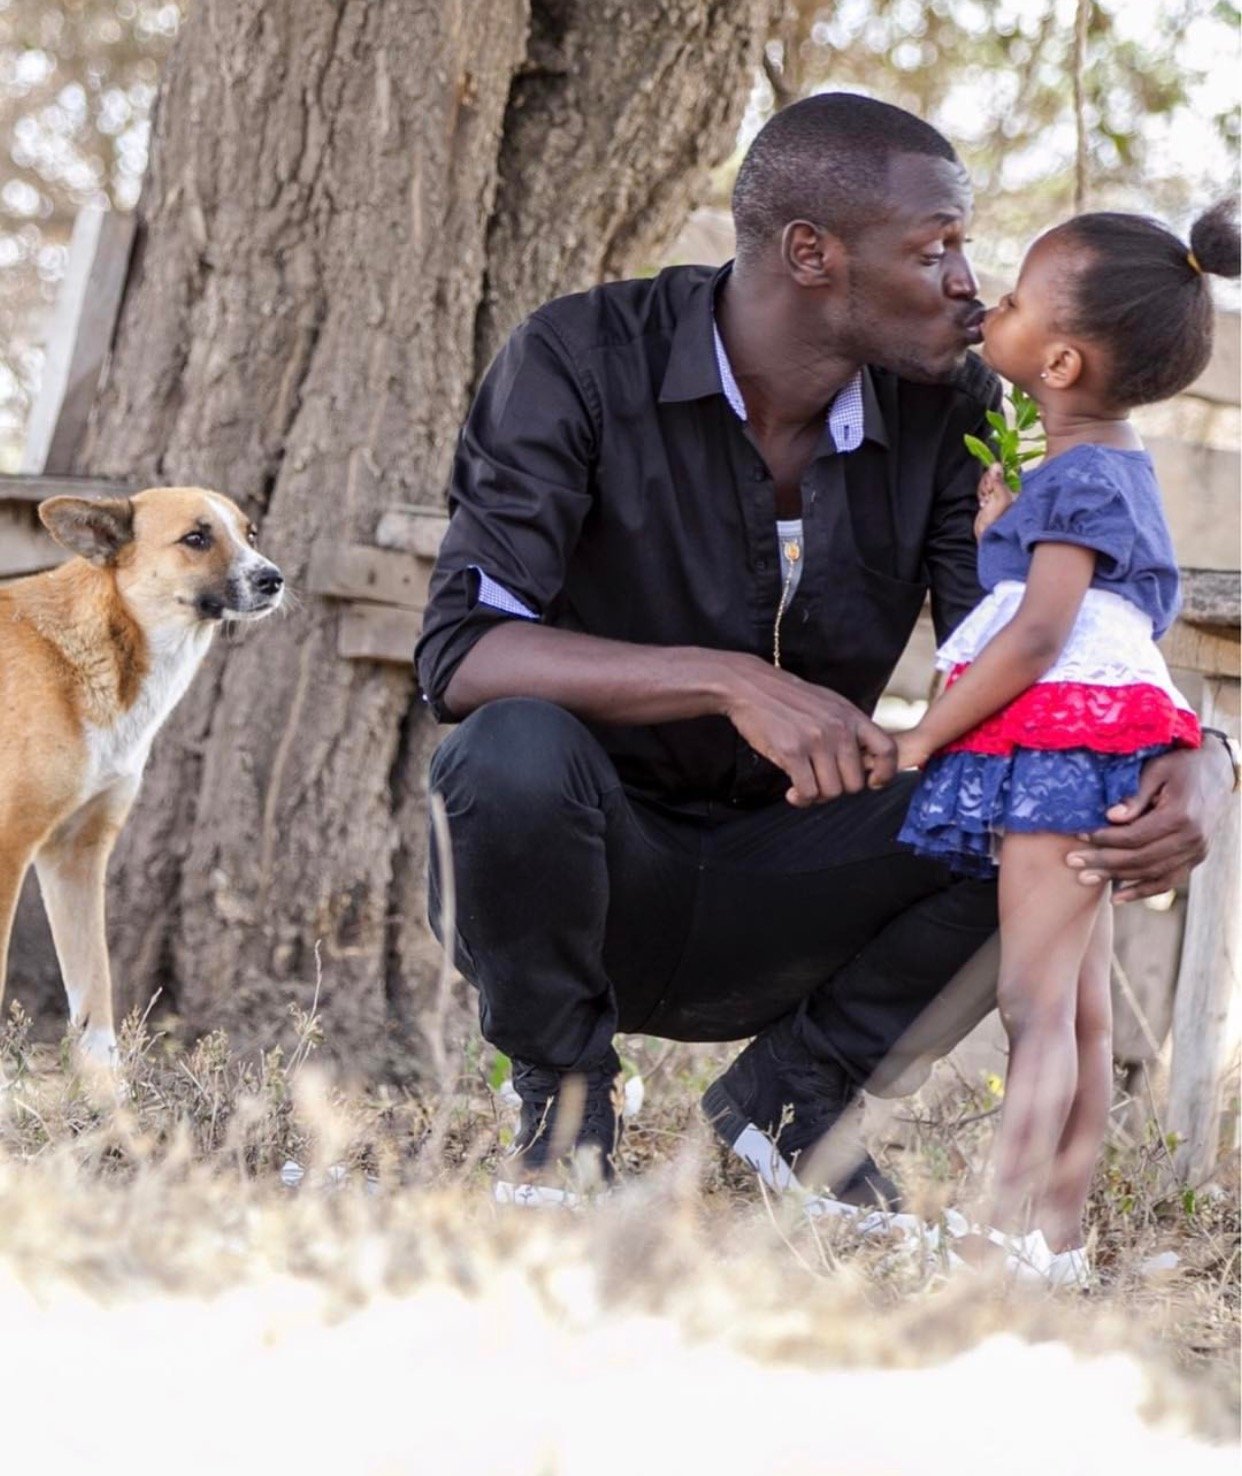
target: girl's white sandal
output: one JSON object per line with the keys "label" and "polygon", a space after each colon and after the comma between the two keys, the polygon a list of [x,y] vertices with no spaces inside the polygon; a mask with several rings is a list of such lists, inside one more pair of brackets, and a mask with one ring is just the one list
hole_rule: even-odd
{"label": "girl's white sandal", "polygon": [[1085,1247],[1077,1247],[1061,1252],[1052,1252],[1042,1231],[1034,1230],[1025,1235],[1006,1233],[995,1228],[973,1224],[958,1212],[950,1210],[945,1213],[943,1224],[948,1239],[946,1265],[949,1270],[980,1268],[951,1249],[951,1240],[973,1235],[986,1240],[1005,1252],[1002,1268],[1004,1276],[1013,1283],[1059,1290],[1087,1290],[1093,1282],[1092,1271]]}

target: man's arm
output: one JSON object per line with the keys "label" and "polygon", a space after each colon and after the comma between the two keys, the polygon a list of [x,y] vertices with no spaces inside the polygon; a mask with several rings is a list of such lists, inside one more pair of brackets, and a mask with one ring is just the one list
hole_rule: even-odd
{"label": "man's arm", "polygon": [[959,393],[948,416],[936,472],[936,492],[924,544],[924,560],[937,642],[942,644],[983,596],[978,577],[978,549],[975,524],[979,511],[980,464],[967,452],[964,437],[968,434],[984,440],[992,433],[986,419],[987,411],[1001,408],[1001,383],[980,365],[971,366],[968,378],[976,393]]}
{"label": "man's arm", "polygon": [[607,724],[645,725],[713,715],[727,716],[744,741],[790,776],[786,800],[801,808],[862,790],[869,771],[876,785],[890,781],[895,771],[895,742],[860,711],[838,695],[771,666],[755,655],[696,647],[643,646],[515,621],[499,626],[476,642],[459,666],[444,696],[453,715],[464,716],[488,700],[519,695],[552,701],[587,720]]}
{"label": "man's arm", "polygon": [[598,401],[551,325],[534,318],[515,332],[486,376],[462,433],[453,471],[450,526],[437,562],[416,657],[421,685],[439,719],[460,719],[485,702],[511,696],[540,697],[599,723],[642,725],[712,715],[726,715],[746,742],[790,775],[790,803],[811,804],[864,788],[864,762],[878,777],[891,778],[896,763],[894,742],[845,699],[770,667],[757,656],[691,647],[645,647],[554,628],[567,565],[592,501],[592,470],[598,439]]}

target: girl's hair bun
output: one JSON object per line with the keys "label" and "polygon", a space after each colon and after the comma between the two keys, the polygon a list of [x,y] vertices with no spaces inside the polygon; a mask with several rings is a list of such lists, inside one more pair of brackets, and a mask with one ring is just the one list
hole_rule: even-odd
{"label": "girl's hair bun", "polygon": [[1236,279],[1242,270],[1237,199],[1226,199],[1217,203],[1196,220],[1190,232],[1190,247],[1203,273]]}

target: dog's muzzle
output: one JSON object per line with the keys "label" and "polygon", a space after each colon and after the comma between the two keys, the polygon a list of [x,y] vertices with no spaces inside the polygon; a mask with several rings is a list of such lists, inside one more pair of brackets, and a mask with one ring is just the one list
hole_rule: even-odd
{"label": "dog's muzzle", "polygon": [[204,620],[257,620],[274,611],[281,603],[285,581],[280,569],[269,561],[262,560],[242,571],[231,574],[224,589],[203,590],[196,599],[196,612]]}

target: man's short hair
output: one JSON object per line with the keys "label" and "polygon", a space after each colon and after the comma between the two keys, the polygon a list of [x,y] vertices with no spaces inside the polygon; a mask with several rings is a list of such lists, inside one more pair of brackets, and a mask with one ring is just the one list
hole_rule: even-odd
{"label": "man's short hair", "polygon": [[790,221],[805,220],[817,224],[850,243],[865,226],[884,216],[890,160],[896,154],[932,155],[956,162],[958,157],[949,142],[933,127],[901,108],[860,95],[836,92],[815,95],[786,107],[769,120],[752,143],[739,169],[732,197],[738,257],[752,254],[778,236]]}

